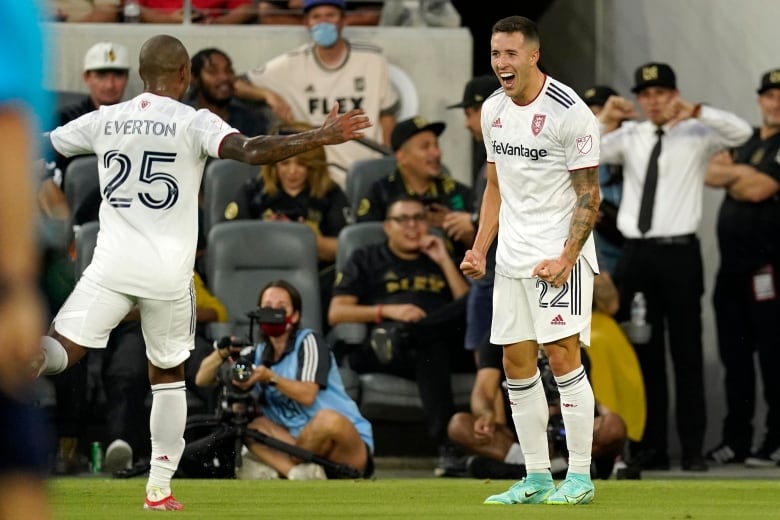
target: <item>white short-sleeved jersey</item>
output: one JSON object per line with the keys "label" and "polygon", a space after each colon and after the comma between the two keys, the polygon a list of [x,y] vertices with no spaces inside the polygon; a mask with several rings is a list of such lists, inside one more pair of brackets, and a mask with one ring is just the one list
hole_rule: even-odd
{"label": "white short-sleeved jersey", "polygon": [[[525,106],[516,105],[503,91],[498,91],[486,100],[482,106],[481,121],[487,154],[487,161],[495,163],[501,199],[496,266],[496,272],[510,278],[529,278],[533,269],[541,260],[560,256],[569,234],[576,196],[571,184],[570,172],[581,169],[597,167],[599,163],[599,130],[598,121],[587,106],[571,88],[547,76],[538,97]],[[598,272],[594,242],[591,234],[581,252],[594,271]]]}
{"label": "white short-sleeved jersey", "polygon": [[[338,69],[325,68],[317,57],[312,44],[307,44],[272,59],[263,66],[248,72],[247,77],[252,84],[269,89],[282,95],[290,105],[294,118],[318,126],[324,122],[334,103],[338,101],[341,114],[356,108],[362,108],[373,123],[372,127],[365,130],[366,137],[381,143],[383,139],[382,127],[378,124],[381,113],[392,109],[398,103],[398,95],[391,85],[388,62],[378,46],[358,42],[348,42],[349,48],[347,58]],[[328,162],[338,165],[345,170],[356,160],[378,157],[378,153],[355,141],[350,141],[342,144],[326,146]]]}
{"label": "white short-sleeved jersey", "polygon": [[102,201],[99,212],[100,227],[93,259],[83,275],[115,291],[139,297],[166,299],[176,298],[188,290],[193,271],[198,228],[198,193],[207,156],[218,157],[219,147],[226,135],[238,132],[209,110],[198,110],[169,98],[143,92],[132,100],[95,110],[50,132],[51,145],[63,155],[97,154]]}

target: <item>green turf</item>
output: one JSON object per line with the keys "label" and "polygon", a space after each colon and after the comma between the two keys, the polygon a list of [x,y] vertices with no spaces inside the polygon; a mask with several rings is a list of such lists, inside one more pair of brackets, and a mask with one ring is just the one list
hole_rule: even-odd
{"label": "green turf", "polygon": [[[482,500],[488,495],[505,490],[513,482],[461,479],[382,479],[370,481],[288,481],[174,480],[174,494],[185,506],[185,511],[176,514],[176,518],[198,518],[214,520],[261,519],[306,519],[337,518],[341,520],[382,518],[439,519],[511,518],[516,519],[597,519],[602,520],[643,519],[691,519],[780,518],[780,482],[761,480],[721,481],[715,480],[677,480],[597,481],[595,501],[587,506],[518,505],[514,506],[482,505]],[[143,518],[166,514],[142,510],[144,480],[74,479],[51,480],[51,493],[56,520],[126,519]]]}

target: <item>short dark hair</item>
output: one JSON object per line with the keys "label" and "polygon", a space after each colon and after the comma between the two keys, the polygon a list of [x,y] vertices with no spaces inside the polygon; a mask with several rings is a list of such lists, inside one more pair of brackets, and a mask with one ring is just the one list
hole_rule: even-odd
{"label": "short dark hair", "polygon": [[258,297],[257,305],[262,307],[262,297],[267,290],[271,288],[280,288],[284,290],[289,294],[294,311],[302,312],[302,298],[300,292],[291,284],[285,280],[279,279],[267,283],[261,290]]}
{"label": "short dark hair", "polygon": [[387,218],[389,218],[392,207],[398,203],[405,202],[412,202],[417,203],[421,205],[425,208],[425,202],[421,196],[413,194],[405,193],[391,199],[387,205],[385,216]]}
{"label": "short dark hair", "polygon": [[225,59],[232,68],[232,59],[223,51],[214,47],[210,48],[207,48],[200,51],[191,57],[191,73],[194,78],[199,78],[202,70],[213,55],[220,55],[225,58]]}
{"label": "short dark hair", "polygon": [[521,16],[509,16],[498,21],[493,25],[492,34],[501,33],[514,33],[518,32],[523,34],[525,41],[533,41],[538,45],[540,42],[540,36],[538,28],[535,22],[528,18]]}

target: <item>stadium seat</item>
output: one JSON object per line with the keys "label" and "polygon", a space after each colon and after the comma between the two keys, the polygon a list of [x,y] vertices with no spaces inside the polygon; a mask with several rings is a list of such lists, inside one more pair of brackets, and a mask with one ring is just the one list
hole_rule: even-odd
{"label": "stadium seat", "polygon": [[204,234],[208,234],[208,232],[213,225],[224,220],[225,207],[234,197],[243,183],[259,175],[259,166],[248,164],[230,159],[212,159],[207,165],[204,171]]}
{"label": "stadium seat", "polygon": [[[366,418],[372,421],[421,422],[425,419],[422,404],[415,381],[388,374],[378,373],[359,374],[358,403],[361,411]],[[339,236],[336,258],[336,268],[340,271],[354,251],[369,244],[381,243],[386,240],[382,222],[364,222],[351,224],[343,228]],[[365,323],[346,323],[337,325],[330,331],[328,338],[332,345],[343,344],[353,347],[362,343],[368,330]],[[451,379],[455,406],[467,409],[474,380],[474,373],[453,374]],[[354,380],[354,375],[345,359],[340,368],[344,380]]]}
{"label": "stadium seat", "polygon": [[85,269],[92,260],[94,249],[96,245],[99,228],[99,221],[92,221],[84,224],[79,227],[75,234],[75,248],[76,252],[75,271],[75,279],[78,280]]}
{"label": "stadium seat", "polygon": [[68,164],[64,176],[64,182],[63,189],[69,207],[73,214],[90,194],[99,189],[98,160],[96,155],[84,155],[73,158]]}
{"label": "stadium seat", "polygon": [[287,280],[300,291],[303,301],[302,326],[322,332],[322,324],[316,242],[315,236],[310,227],[303,223],[255,220],[242,220],[218,223],[212,226],[208,236],[207,263],[208,284],[212,292],[226,306],[233,334],[246,336],[248,320],[246,313],[256,308],[260,289],[268,282],[279,279]]}
{"label": "stadium seat", "polygon": [[354,211],[356,212],[361,199],[368,193],[371,186],[374,182],[391,174],[396,169],[396,161],[394,157],[382,157],[376,158],[359,160],[352,164],[347,172],[345,189],[345,193],[350,204]]}

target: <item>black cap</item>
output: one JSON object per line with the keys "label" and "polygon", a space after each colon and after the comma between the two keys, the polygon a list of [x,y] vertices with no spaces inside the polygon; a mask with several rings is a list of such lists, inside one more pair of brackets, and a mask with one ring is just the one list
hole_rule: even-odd
{"label": "black cap", "polygon": [[653,62],[642,65],[635,71],[635,86],[631,89],[634,94],[646,88],[654,86],[658,86],[676,89],[676,77],[674,72],[668,64],[662,63]]}
{"label": "black cap", "polygon": [[500,82],[494,74],[490,74],[475,77],[468,81],[464,89],[463,98],[461,102],[447,106],[446,109],[463,108],[481,105],[493,92],[501,87]]}
{"label": "black cap", "polygon": [[429,122],[424,118],[417,116],[397,123],[394,128],[391,134],[391,144],[393,151],[397,151],[405,142],[418,133],[425,131],[433,131],[437,137],[443,132],[446,127],[445,122]]}
{"label": "black cap", "polygon": [[618,95],[617,91],[608,86],[602,85],[595,85],[585,90],[582,97],[587,106],[591,106],[596,105],[601,106],[605,105],[609,97]]}
{"label": "black cap", "polygon": [[774,69],[767,72],[762,76],[760,88],[757,91],[758,94],[761,94],[767,90],[773,88],[780,88],[780,69]]}

